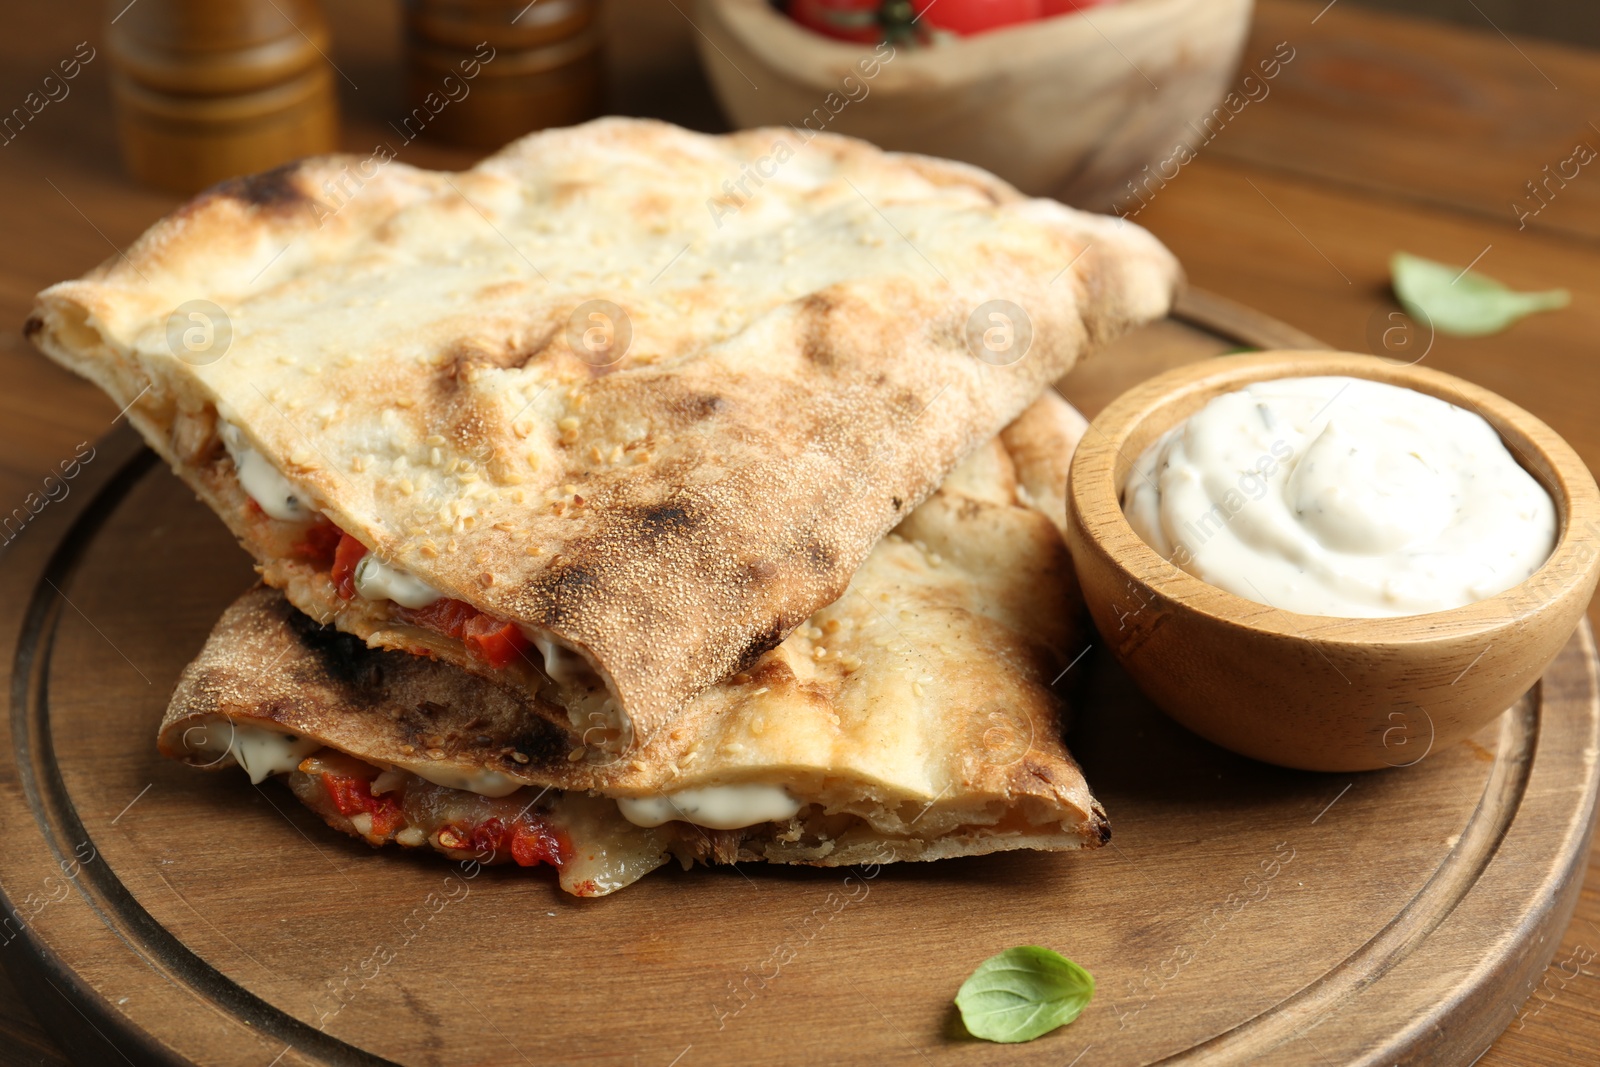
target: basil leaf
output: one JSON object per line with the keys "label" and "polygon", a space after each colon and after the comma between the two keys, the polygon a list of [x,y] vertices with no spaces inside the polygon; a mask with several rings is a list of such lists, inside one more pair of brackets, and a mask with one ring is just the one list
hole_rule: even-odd
{"label": "basil leaf", "polygon": [[1412,317],[1442,333],[1459,336],[1483,336],[1501,331],[1520,319],[1536,312],[1561,308],[1568,305],[1571,297],[1566,289],[1526,292],[1512,290],[1486,275],[1399,252],[1391,258],[1392,286],[1399,301]]}
{"label": "basil leaf", "polygon": [[1086,970],[1052,950],[1038,946],[1023,946],[1008,949],[984,961],[963,984],[954,999],[967,1029],[974,1037],[997,1042],[1018,1042],[1031,1040],[1075,1020],[1094,995],[1094,979]]}

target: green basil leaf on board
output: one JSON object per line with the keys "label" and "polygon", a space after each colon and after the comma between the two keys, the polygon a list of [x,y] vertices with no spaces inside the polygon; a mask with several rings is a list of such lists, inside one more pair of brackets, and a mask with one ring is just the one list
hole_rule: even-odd
{"label": "green basil leaf on board", "polygon": [[998,1042],[1019,1042],[1031,1040],[1074,1021],[1093,997],[1094,979],[1086,970],[1052,950],[1037,946],[1022,946],[1006,950],[984,961],[963,984],[954,999],[968,1032],[978,1038]]}
{"label": "green basil leaf on board", "polygon": [[1521,292],[1510,289],[1488,276],[1398,251],[1391,259],[1392,286],[1400,303],[1413,318],[1444,334],[1472,337],[1497,333],[1529,314],[1566,307],[1571,299],[1567,289]]}

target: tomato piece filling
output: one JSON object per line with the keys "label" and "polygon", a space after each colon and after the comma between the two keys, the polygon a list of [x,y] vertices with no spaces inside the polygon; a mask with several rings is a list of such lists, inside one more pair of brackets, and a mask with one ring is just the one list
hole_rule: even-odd
{"label": "tomato piece filling", "polygon": [[572,854],[572,847],[566,838],[538,816],[525,814],[515,818],[509,826],[500,818],[493,817],[471,826],[449,824],[438,831],[439,844],[447,849],[473,852],[481,856],[508,854],[517,865],[527,867],[544,863],[560,868]]}
{"label": "tomato piece filling", "polygon": [[355,595],[354,580],[355,570],[368,551],[360,541],[341,531],[331,567],[331,577],[339,596],[348,601]]}
{"label": "tomato piece filling", "polygon": [[[471,653],[496,670],[508,666],[523,654],[530,642],[515,623],[489,615],[460,600],[443,597],[421,608],[409,608],[396,604],[392,609],[398,619],[461,641]],[[355,596],[355,571],[369,551],[361,542],[329,522],[325,533],[319,524],[308,531],[306,545],[323,547],[332,543],[330,576],[340,597],[348,601]],[[304,555],[313,558],[308,550]]]}
{"label": "tomato piece filling", "polygon": [[378,836],[387,837],[405,825],[406,821],[398,802],[390,794],[374,795],[371,790],[371,782],[365,779],[323,772],[321,776],[324,787],[337,810],[347,818],[364,812],[371,817],[371,834]]}
{"label": "tomato piece filling", "polygon": [[319,518],[306,530],[303,539],[291,545],[291,550],[296,556],[325,567],[331,567],[336,559],[338,547],[345,536],[337,526],[324,518]]}
{"label": "tomato piece filling", "polygon": [[469,651],[493,668],[504,668],[521,656],[530,643],[517,625],[484,613],[464,602],[448,598],[443,598],[422,608],[395,607],[395,614],[402,620],[462,641]]}

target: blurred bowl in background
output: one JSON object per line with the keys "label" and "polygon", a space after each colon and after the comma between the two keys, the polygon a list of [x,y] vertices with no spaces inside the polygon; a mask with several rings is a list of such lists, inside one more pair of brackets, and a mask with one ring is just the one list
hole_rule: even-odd
{"label": "blurred bowl in background", "polygon": [[873,46],[830,40],[795,23],[764,0],[696,0],[697,40],[703,65],[724,112],[736,127],[794,124],[860,137],[886,148],[963,160],[992,171],[1031,195],[1052,195],[1082,207],[1108,212],[1114,199],[1133,200],[1126,183],[1145,167],[1172,158],[1179,144],[1194,146],[1207,139],[1203,122],[1219,103],[1236,71],[1252,14],[1252,0],[1133,0],[1012,26],[928,47],[880,46],[873,76],[861,62],[874,59]]}

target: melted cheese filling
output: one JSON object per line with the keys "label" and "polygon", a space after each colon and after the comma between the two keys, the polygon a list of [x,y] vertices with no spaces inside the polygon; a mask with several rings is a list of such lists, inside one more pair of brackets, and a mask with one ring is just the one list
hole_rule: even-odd
{"label": "melted cheese filling", "polygon": [[632,720],[623,713],[613,693],[581,653],[564,645],[547,633],[524,625],[520,630],[541,655],[544,673],[560,691],[555,698],[567,711],[570,724],[584,747],[619,754],[633,746]]}
{"label": "melted cheese filling", "polygon": [[274,774],[287,772],[297,767],[302,760],[322,746],[315,738],[293,736],[272,731],[237,726],[229,749],[241,767],[250,776],[252,783],[259,784]]}
{"label": "melted cheese filling", "polygon": [[559,685],[581,688],[590,688],[600,683],[600,679],[580,653],[561,644],[547,634],[531,632],[524,626],[524,633],[542,655],[546,675]]}
{"label": "melted cheese filling", "polygon": [[456,789],[494,798],[508,796],[527,784],[500,772],[484,768],[466,771],[456,767],[423,763],[396,763],[388,766],[408,772],[439,786]]}
{"label": "melted cheese filling", "polygon": [[[232,756],[256,785],[272,775],[294,771],[306,757],[324,747],[321,741],[310,737],[299,737],[258,725],[236,723],[228,720],[213,720],[184,731],[183,743],[186,750],[197,755]],[[454,766],[424,762],[379,764],[393,769],[384,773],[390,777],[376,793],[392,787],[399,771],[408,772],[433,784],[495,798],[507,796],[527,784],[503,773],[486,768],[466,770]]]}
{"label": "melted cheese filling", "polygon": [[696,788],[647,798],[617,798],[617,805],[623,816],[636,825],[652,828],[676,820],[711,829],[737,829],[771,821],[786,821],[798,813],[803,804],[781,786],[762,784],[741,784]]}
{"label": "melted cheese filling", "polygon": [[[564,691],[560,702],[567,708],[572,726],[581,736],[584,746],[614,752],[626,750],[632,743],[631,721],[624,715],[609,688],[582,655],[548,635],[524,626],[522,631],[541,654],[545,674]],[[240,428],[218,417],[219,434],[234,464],[240,488],[270,517],[285,521],[306,522],[320,514],[305,504],[296,489],[268,459],[248,445]],[[368,601],[388,601],[410,609],[426,608],[444,597],[438,589],[400,567],[385,562],[369,551],[356,566],[352,584],[357,594]],[[495,781],[487,787],[501,792],[471,789],[489,796],[503,796],[518,786]],[[455,786],[455,782],[440,782],[424,770],[412,768],[415,774],[437,784]]]}
{"label": "melted cheese filling", "polygon": [[247,444],[241,429],[219,419],[219,433],[225,448],[233,461],[240,487],[270,517],[284,521],[303,522],[315,517],[316,512],[305,504],[299,492],[270,461]]}
{"label": "melted cheese filling", "polygon": [[414,609],[426,607],[440,599],[442,595],[437,589],[400,568],[383,562],[369,551],[357,565],[353,578],[354,589],[364,598],[370,600],[388,600],[405,607]]}
{"label": "melted cheese filling", "polygon": [[[770,821],[783,822],[797,815],[803,805],[782,786],[754,783],[695,788],[652,797],[615,799],[617,809],[631,824],[650,829],[676,820],[711,829],[738,829]],[[261,726],[214,720],[185,731],[182,742],[189,753],[233,757],[256,785],[273,775],[294,771],[305,758],[325,746],[313,737],[298,737]],[[396,785],[395,771],[403,771],[440,786],[495,798],[511,795],[527,783],[488,768],[467,771],[454,766],[424,762],[378,764],[387,768],[374,785],[376,794]],[[228,726],[227,737],[220,737],[223,724]]]}
{"label": "melted cheese filling", "polygon": [[223,720],[214,720],[185,731],[182,740],[186,750],[193,754],[215,756],[214,762],[231,755],[256,785],[273,775],[292,771],[309,755],[322,747],[321,741],[308,737],[300,737],[252,725],[243,725]]}

